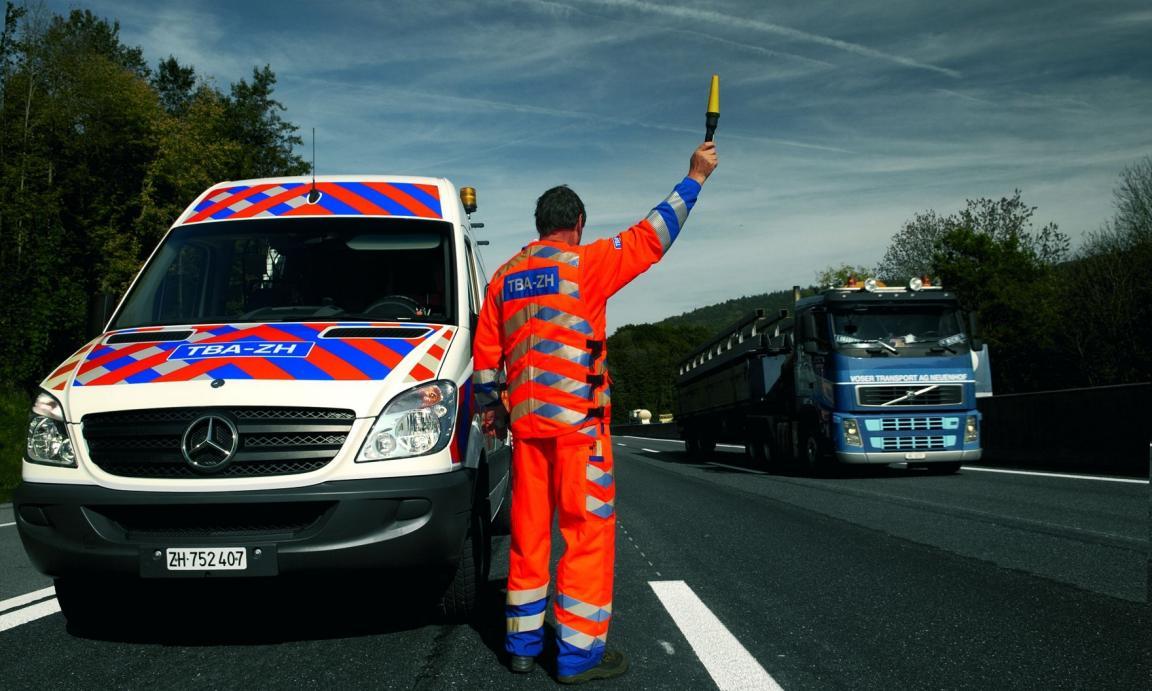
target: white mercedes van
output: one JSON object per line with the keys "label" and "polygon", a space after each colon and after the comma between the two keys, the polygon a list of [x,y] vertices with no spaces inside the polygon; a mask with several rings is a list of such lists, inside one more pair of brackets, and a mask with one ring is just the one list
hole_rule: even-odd
{"label": "white mercedes van", "polygon": [[428,569],[444,573],[443,610],[456,619],[470,614],[486,575],[493,527],[506,519],[511,450],[500,438],[482,433],[471,393],[471,341],[486,282],[469,219],[475,194],[443,179],[387,176],[335,176],[226,182],[209,189],[178,218],[135,279],[101,335],[79,349],[44,380],[30,419],[22,482],[13,499],[22,544],[37,568],[55,579],[60,607],[71,621],[100,616],[111,595],[143,579],[268,577],[301,572]]}

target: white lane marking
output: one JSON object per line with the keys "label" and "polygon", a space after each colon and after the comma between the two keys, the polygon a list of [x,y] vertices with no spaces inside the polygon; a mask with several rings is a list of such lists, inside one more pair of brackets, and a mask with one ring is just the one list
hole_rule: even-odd
{"label": "white lane marking", "polygon": [[668,655],[675,655],[675,650],[671,643],[662,640],[658,640],[659,643]]}
{"label": "white lane marking", "polygon": [[723,444],[718,443],[715,445],[720,448],[746,449],[745,445]]}
{"label": "white lane marking", "polygon": [[0,601],[0,613],[39,600],[55,595],[55,590],[53,586]]}
{"label": "white lane marking", "polygon": [[629,438],[652,442],[667,442],[671,443],[684,444],[683,440],[673,439],[664,439],[648,437],[640,437],[629,435],[614,435],[618,438]]}
{"label": "white lane marking", "polygon": [[1136,479],[1101,476],[1081,475],[1032,471],[1011,470],[985,467],[979,467],[964,465],[962,469],[972,471],[1022,475],[1048,477],[1100,481],[1135,484],[1149,484],[1149,480],[1142,480]]}
{"label": "white lane marking", "polygon": [[712,462],[708,462],[707,465],[715,466],[749,473],[766,475],[767,473],[763,471],[735,466],[721,463]]}
{"label": "white lane marking", "polygon": [[660,451],[653,449],[645,448],[641,448],[641,451],[653,453],[660,453]]}
{"label": "white lane marking", "polygon": [[6,523],[0,524],[0,528],[7,527],[15,526],[17,524],[14,522],[8,522],[10,523]]}
{"label": "white lane marking", "polygon": [[648,583],[683,634],[719,689],[756,689],[779,691],[781,687],[696,595],[684,581],[652,581]]}
{"label": "white lane marking", "polygon": [[52,599],[4,614],[0,616],[0,632],[25,624],[40,618],[52,615],[60,611],[60,607],[56,598]]}
{"label": "white lane marking", "polygon": [[618,441],[617,446],[626,447],[627,447],[627,445],[623,443],[619,443]]}

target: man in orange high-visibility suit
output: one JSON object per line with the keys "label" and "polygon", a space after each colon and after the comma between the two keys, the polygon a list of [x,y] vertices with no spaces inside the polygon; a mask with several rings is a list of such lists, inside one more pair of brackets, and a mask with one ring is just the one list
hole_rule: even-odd
{"label": "man in orange high-visibility suit", "polygon": [[581,199],[565,185],[548,190],[537,200],[536,223],[540,237],[496,271],[489,286],[474,338],[474,388],[478,404],[485,407],[486,428],[500,426],[506,413],[499,399],[505,369],[513,435],[512,534],[506,612],[507,647],[513,671],[530,672],[543,644],[543,626],[548,593],[552,519],[556,511],[566,548],[557,568],[554,604],[558,642],[557,680],[569,684],[614,677],[627,671],[627,658],[618,651],[607,651],[605,645],[611,615],[615,541],[613,460],[609,430],[609,380],[605,365],[605,312],[607,299],[662,258],[677,237],[705,181],[717,165],[716,145],[707,141],[693,152],[688,175],[646,218],[617,236],[580,246],[586,215]]}

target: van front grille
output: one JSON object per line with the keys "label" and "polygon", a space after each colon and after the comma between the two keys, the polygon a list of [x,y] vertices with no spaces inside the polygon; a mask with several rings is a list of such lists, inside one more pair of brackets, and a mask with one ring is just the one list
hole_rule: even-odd
{"label": "van front grille", "polygon": [[[274,476],[304,473],[319,470],[333,460],[345,443],[356,417],[352,410],[304,408],[238,407],[234,408],[176,408],[120,411],[86,415],[81,421],[90,459],[105,472],[124,477],[185,479]],[[208,416],[226,421],[236,428],[236,447],[232,458],[214,471],[194,467],[185,456],[182,446],[190,426]]]}

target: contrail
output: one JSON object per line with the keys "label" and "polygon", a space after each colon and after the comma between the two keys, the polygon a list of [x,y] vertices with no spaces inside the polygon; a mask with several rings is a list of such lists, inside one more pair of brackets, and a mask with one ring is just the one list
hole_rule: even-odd
{"label": "contrail", "polygon": [[628,9],[655,14],[740,29],[750,29],[835,48],[861,56],[882,60],[914,68],[932,71],[955,78],[963,77],[960,72],[873,49],[865,46],[807,32],[778,24],[729,15],[710,10],[704,10],[672,5],[655,4],[638,0],[582,0],[586,3],[619,9]]}
{"label": "contrail", "polygon": [[[737,48],[772,56],[830,68],[835,66],[828,62],[791,53],[766,48],[762,46],[739,42],[696,30],[676,29],[668,27],[660,27],[664,30],[676,33],[685,34],[718,42]],[[520,0],[527,3],[560,9],[609,20],[625,23],[621,20],[615,20],[600,15],[589,13],[577,7],[553,0]],[[653,6],[653,10],[661,10],[665,8]]]}

